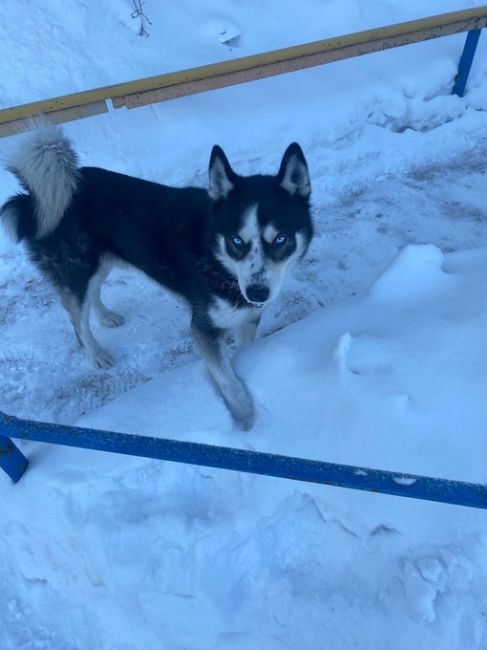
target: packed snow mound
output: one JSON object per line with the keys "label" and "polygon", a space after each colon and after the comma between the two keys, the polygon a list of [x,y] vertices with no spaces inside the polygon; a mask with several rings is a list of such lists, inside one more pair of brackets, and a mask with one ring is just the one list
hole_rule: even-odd
{"label": "packed snow mound", "polygon": [[[89,649],[94,641],[86,632],[86,620],[99,648],[237,648],[389,648],[483,648],[487,640],[485,625],[487,563],[484,511],[209,469],[28,443],[22,449],[35,462],[1,507],[4,551],[0,565],[7,611],[2,630],[6,648],[26,647],[43,630],[57,630],[42,647]],[[200,362],[166,373],[79,420],[82,426],[241,447],[360,465],[487,483],[485,374],[487,341],[487,249],[443,256],[435,247],[410,247],[403,251],[367,294],[318,313],[238,351],[235,364],[259,406],[256,427],[247,435],[236,430]],[[15,570],[25,576],[20,592]],[[59,609],[72,613],[59,621]],[[403,295],[407,273],[412,281]],[[446,273],[450,282],[438,281]]]}
{"label": "packed snow mound", "polygon": [[[235,368],[253,394],[259,416],[251,434],[242,436],[235,428],[220,396],[213,388],[202,362],[188,364],[134,389],[79,420],[81,425],[152,435],[213,442],[249,444],[258,449],[319,458],[407,472],[448,475],[448,477],[483,481],[485,473],[481,457],[466,447],[457,432],[481,422],[478,411],[462,407],[466,399],[481,406],[484,388],[482,354],[487,297],[479,269],[487,269],[487,254],[477,252],[444,254],[435,245],[406,247],[373,284],[368,294],[316,314],[239,350],[234,357]],[[438,460],[435,446],[448,437],[455,451]],[[365,436],[370,444],[360,443]],[[480,279],[472,282],[473,273]]]}

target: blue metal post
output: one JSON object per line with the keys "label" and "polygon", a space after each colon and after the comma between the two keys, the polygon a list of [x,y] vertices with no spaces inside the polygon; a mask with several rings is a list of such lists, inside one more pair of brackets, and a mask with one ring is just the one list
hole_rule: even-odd
{"label": "blue metal post", "polygon": [[463,51],[461,56],[457,73],[452,93],[457,95],[463,97],[470,70],[482,29],[476,29],[468,32]]}
{"label": "blue metal post", "polygon": [[232,448],[127,434],[21,420],[0,412],[0,434],[30,440],[136,456],[243,472],[374,492],[478,508],[487,508],[487,486],[483,485],[345,465]]}
{"label": "blue metal post", "polygon": [[0,466],[9,476],[15,483],[20,479],[27,468],[28,464],[28,460],[25,457],[9,438],[0,436]]}

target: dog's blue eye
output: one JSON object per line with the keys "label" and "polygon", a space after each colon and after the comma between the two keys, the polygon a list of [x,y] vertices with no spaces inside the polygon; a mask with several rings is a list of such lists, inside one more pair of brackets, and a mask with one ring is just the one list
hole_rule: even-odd
{"label": "dog's blue eye", "polygon": [[288,237],[287,236],[283,234],[278,234],[273,241],[273,245],[278,246],[282,246],[288,239]]}
{"label": "dog's blue eye", "polygon": [[241,247],[243,244],[243,240],[238,236],[234,236],[230,238],[232,242],[236,247]]}

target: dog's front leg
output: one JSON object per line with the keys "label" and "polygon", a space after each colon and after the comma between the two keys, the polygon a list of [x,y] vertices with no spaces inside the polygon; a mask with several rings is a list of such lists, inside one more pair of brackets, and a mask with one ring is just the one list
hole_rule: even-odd
{"label": "dog's front leg", "polygon": [[236,333],[236,342],[238,346],[245,345],[251,343],[255,340],[257,327],[260,321],[260,315],[252,318],[245,322],[237,328]]}
{"label": "dog's front leg", "polygon": [[226,404],[237,424],[245,430],[250,430],[254,423],[255,416],[253,402],[243,383],[237,376],[234,371],[229,358],[224,347],[223,336],[223,331],[214,327],[208,319],[194,314],[192,321],[192,334],[200,352],[207,364],[209,370],[221,393]]}

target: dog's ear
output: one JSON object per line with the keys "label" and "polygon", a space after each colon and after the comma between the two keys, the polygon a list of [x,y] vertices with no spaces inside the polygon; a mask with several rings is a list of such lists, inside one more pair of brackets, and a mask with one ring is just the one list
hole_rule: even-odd
{"label": "dog's ear", "polygon": [[208,191],[210,198],[216,201],[222,199],[227,198],[228,194],[234,189],[237,176],[232,170],[227,158],[220,146],[216,145],[212,149],[209,166],[209,187]]}
{"label": "dog's ear", "polygon": [[309,197],[311,192],[311,188],[307,164],[301,148],[298,143],[292,143],[286,150],[283,157],[277,177],[278,184],[292,195],[296,194],[305,198]]}

